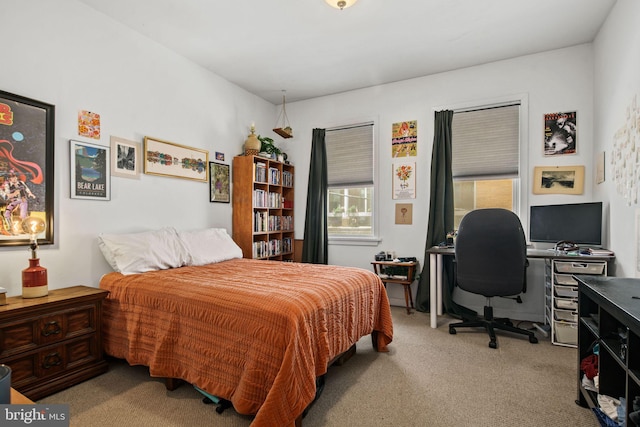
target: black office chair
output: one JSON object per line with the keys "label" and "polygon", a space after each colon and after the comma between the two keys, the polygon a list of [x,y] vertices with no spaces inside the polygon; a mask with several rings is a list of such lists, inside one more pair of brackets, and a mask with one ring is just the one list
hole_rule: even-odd
{"label": "black office chair", "polygon": [[463,322],[449,324],[449,334],[456,334],[456,329],[463,327],[484,327],[490,336],[489,348],[497,348],[495,329],[527,335],[531,344],[539,342],[533,332],[515,327],[508,318],[493,318],[492,297],[511,297],[521,303],[520,294],[526,291],[526,270],[528,263],[526,256],[526,242],[521,223],[517,215],[506,209],[475,209],[465,215],[460,224],[455,244],[455,266],[454,275],[457,285],[463,290],[486,297],[486,304],[484,308],[484,317],[467,318],[463,316]]}

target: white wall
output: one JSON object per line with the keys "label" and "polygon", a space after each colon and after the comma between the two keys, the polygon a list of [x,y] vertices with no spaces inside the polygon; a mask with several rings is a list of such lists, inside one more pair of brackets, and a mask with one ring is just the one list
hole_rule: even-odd
{"label": "white wall", "polygon": [[[617,131],[625,125],[631,104],[635,98],[640,109],[640,27],[636,24],[640,19],[640,3],[636,0],[618,0],[594,42],[595,88],[595,134],[594,155],[604,151],[606,162],[605,166],[606,180],[595,187],[595,197],[609,204],[610,232],[609,246],[616,252],[617,266],[616,275],[623,277],[640,277],[640,265],[637,252],[639,244],[638,231],[634,224],[639,207],[637,202],[630,203],[617,190],[613,179],[611,162],[614,137]],[[637,171],[640,167],[640,158],[636,148],[636,158],[627,158],[627,167]],[[635,131],[636,138],[640,135],[640,122]],[[640,148],[640,138],[636,139],[636,146]]]}
{"label": "white wall", "polygon": [[[96,287],[100,276],[110,270],[97,248],[96,235],[100,232],[128,232],[170,225],[183,229],[216,226],[231,228],[231,205],[208,203],[208,185],[184,180],[142,175],[140,181],[112,177],[112,201],[104,202],[69,199],[69,139],[87,140],[76,135],[77,110],[92,110],[102,115],[102,144],[108,145],[109,134],[139,141],[146,135],[226,154],[226,164],[241,151],[249,123],[255,120],[258,130],[271,128],[277,108],[75,1],[28,0],[4,5],[0,19],[4,64],[0,69],[0,89],[56,105],[55,166],[55,244],[40,250],[41,263],[48,268],[51,289],[84,283]],[[611,204],[605,229],[609,246],[617,252],[618,275],[634,275],[636,240],[628,238],[637,204],[629,207],[617,193],[608,173],[606,182],[595,187],[593,153],[611,149],[612,134],[620,127],[633,93],[638,93],[639,30],[634,24],[640,16],[640,3],[634,0],[619,0],[593,47],[589,44],[371,88],[288,104],[288,115],[296,136],[280,144],[296,166],[296,239],[303,236],[311,129],[373,118],[378,122],[378,194],[381,244],[377,246],[330,246],[330,263],[368,268],[375,252],[394,249],[398,255],[416,256],[423,262],[429,195],[429,174],[434,110],[524,94],[528,99],[528,138],[524,139],[525,171],[529,182],[535,165],[582,165],[586,166],[585,193],[579,196],[532,196],[530,184],[523,191],[524,219],[527,205],[602,200]],[[418,119],[417,199],[398,201],[413,203],[413,226],[394,225],[394,201],[391,197],[391,123]],[[578,154],[546,159],[542,154],[544,112],[578,111]],[[20,270],[28,265],[26,248],[0,247],[0,284],[12,295],[20,294]],[[525,313],[534,317],[541,312],[542,294],[528,293]],[[404,305],[401,289],[389,289],[393,303]],[[540,283],[541,268],[533,266],[530,283]]]}
{"label": "white wall", "polygon": [[[241,151],[251,122],[255,121],[257,129],[270,129],[277,112],[275,106],[247,92],[73,0],[31,0],[5,2],[0,13],[0,37],[3,41],[0,89],[55,105],[55,210],[54,245],[40,247],[41,264],[48,269],[50,290],[80,284],[97,286],[101,276],[110,270],[98,248],[96,237],[99,232],[132,232],[168,226],[184,229],[225,226],[231,233],[231,204],[209,203],[208,184],[181,179],[144,175],[138,180],[115,177],[111,180],[111,202],[70,199],[69,156],[69,138],[109,145],[109,135],[140,141],[147,136],[208,150],[212,161],[216,151],[225,153],[225,164]],[[27,267],[28,250],[24,247],[0,247],[0,285],[12,295],[21,294],[21,270]],[[102,121],[101,140],[90,140],[77,135],[77,116],[79,109],[100,113]]]}
{"label": "white wall", "polygon": [[[524,222],[528,217],[528,204],[537,204],[592,201],[593,91],[593,63],[592,46],[587,44],[406,81],[293,103],[287,106],[288,115],[297,136],[294,144],[290,144],[288,151],[296,162],[296,227],[298,238],[302,238],[311,136],[312,129],[353,122],[363,118],[375,117],[379,126],[376,156],[379,162],[377,199],[379,206],[381,243],[378,247],[330,245],[329,263],[369,268],[373,255],[381,250],[394,250],[399,256],[417,256],[423,266],[429,202],[429,179],[433,132],[433,118],[435,110],[469,104],[483,104],[499,99],[525,97],[528,101],[527,134],[522,142],[523,172],[526,181],[531,182],[534,165],[585,165],[587,173],[584,195],[533,195],[527,183],[522,191],[523,202],[521,212]],[[415,200],[392,200],[391,123],[406,120],[418,120],[417,195]],[[558,157],[543,157],[544,113],[578,111],[578,154]],[[510,316],[513,309],[516,318],[542,321],[543,312],[542,263],[532,262],[529,282],[540,286],[530,285],[525,304],[517,307],[510,301],[496,301],[496,314]],[[394,225],[394,206],[396,202],[413,202],[413,225]],[[485,300],[474,295],[455,296],[460,302],[481,308]],[[404,305],[401,287],[389,288],[393,304]]]}

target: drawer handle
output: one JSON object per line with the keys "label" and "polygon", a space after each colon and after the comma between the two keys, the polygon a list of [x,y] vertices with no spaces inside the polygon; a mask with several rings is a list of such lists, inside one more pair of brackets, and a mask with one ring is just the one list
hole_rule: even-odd
{"label": "drawer handle", "polygon": [[46,355],[43,361],[42,367],[45,369],[48,369],[61,364],[62,363],[62,359],[59,353],[58,352],[54,352],[47,355]]}
{"label": "drawer handle", "polygon": [[52,320],[54,321],[47,322],[41,332],[43,336],[48,337],[48,336],[61,333],[61,328],[59,324],[56,320]]}

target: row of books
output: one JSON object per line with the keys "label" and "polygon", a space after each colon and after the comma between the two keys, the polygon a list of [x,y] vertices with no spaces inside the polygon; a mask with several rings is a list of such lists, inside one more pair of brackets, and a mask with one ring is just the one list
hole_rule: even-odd
{"label": "row of books", "polygon": [[288,187],[293,187],[293,175],[291,172],[287,171],[283,171],[282,174],[282,185]]}
{"label": "row of books", "polygon": [[253,243],[253,258],[264,258],[281,254],[291,252],[293,247],[291,238],[284,238],[282,239],[274,239],[267,241],[257,241]]}
{"label": "row of books", "polygon": [[291,216],[268,215],[268,213],[264,211],[255,212],[254,228],[254,232],[277,231],[283,230],[285,231],[293,229],[293,217]]}
{"label": "row of books", "polygon": [[253,206],[258,208],[262,207],[269,208],[282,208],[282,197],[281,193],[269,192],[259,189],[255,189],[253,192]]}
{"label": "row of books", "polygon": [[283,171],[282,174],[278,168],[272,167],[267,168],[267,163],[263,162],[256,162],[254,165],[254,182],[260,182],[267,183],[274,185],[281,185],[289,187],[293,187],[293,174],[288,171]]}

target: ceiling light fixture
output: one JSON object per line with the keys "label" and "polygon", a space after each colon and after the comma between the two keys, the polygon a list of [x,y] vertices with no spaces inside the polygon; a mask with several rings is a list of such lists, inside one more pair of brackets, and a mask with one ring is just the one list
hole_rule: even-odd
{"label": "ceiling light fixture", "polygon": [[325,0],[327,4],[337,9],[338,9],[342,10],[351,6],[356,3],[357,0]]}

